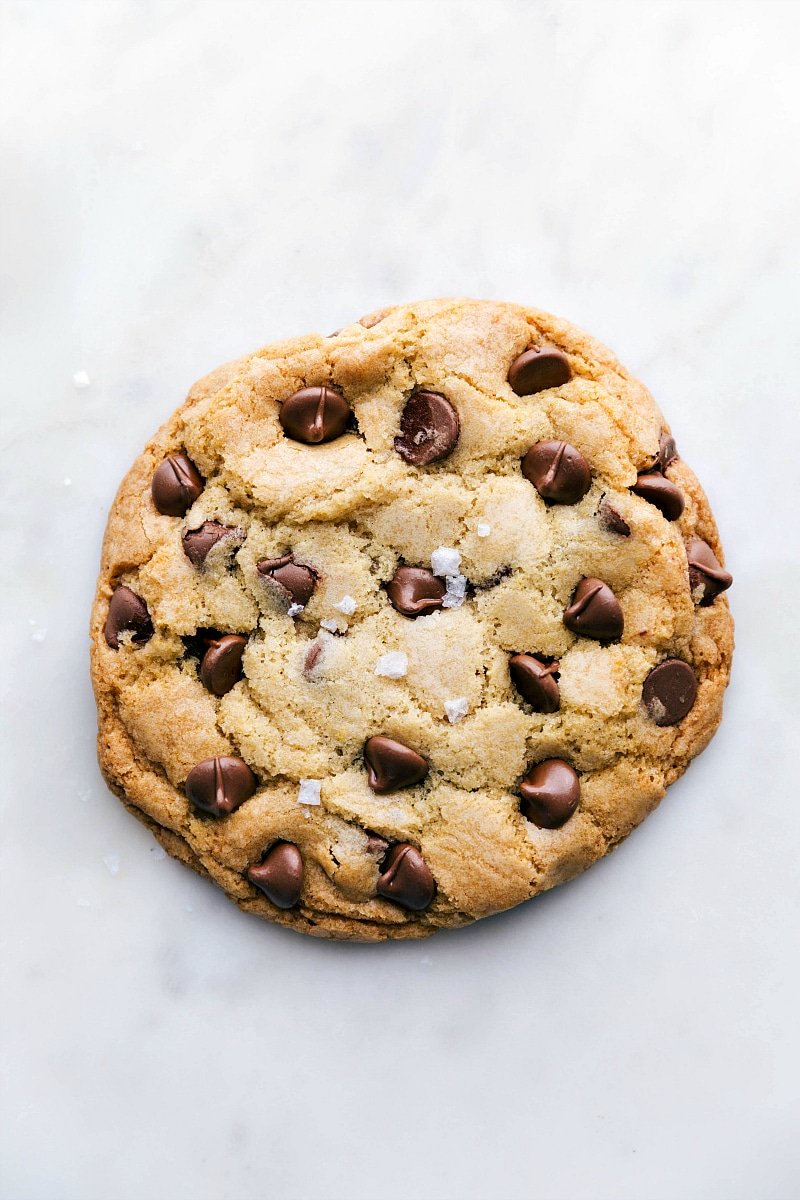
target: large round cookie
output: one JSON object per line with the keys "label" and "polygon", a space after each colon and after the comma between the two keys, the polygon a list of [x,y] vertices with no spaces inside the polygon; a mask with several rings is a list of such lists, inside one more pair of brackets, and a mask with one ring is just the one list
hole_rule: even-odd
{"label": "large round cookie", "polygon": [[214,880],[241,908],[309,934],[366,940],[424,935],[508,908],[575,875],[619,843],[653,808],[712,735],[720,720],[732,649],[732,626],[717,530],[698,480],[680,457],[650,394],[597,341],[549,314],[509,304],[446,299],[375,312],[329,337],[313,335],[273,345],[205,377],[141,455],[123,482],[109,518],[92,621],[92,667],[99,714],[99,758],[109,784],[171,854]]}

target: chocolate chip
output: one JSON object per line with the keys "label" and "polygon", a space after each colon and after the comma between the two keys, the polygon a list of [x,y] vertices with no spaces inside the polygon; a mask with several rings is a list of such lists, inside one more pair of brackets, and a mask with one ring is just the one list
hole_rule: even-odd
{"label": "chocolate chip", "polygon": [[387,593],[394,608],[403,615],[412,618],[429,613],[442,607],[442,602],[446,593],[445,583],[426,568],[400,566],[387,587]]}
{"label": "chocolate chip", "polygon": [[211,815],[218,817],[230,814],[255,793],[258,781],[250,768],[241,758],[223,755],[203,760],[192,769],[185,783],[185,792],[189,800],[198,808]]}
{"label": "chocolate chip", "polygon": [[559,664],[557,660],[548,662],[528,654],[516,654],[510,659],[509,667],[512,680],[518,692],[532,707],[535,712],[552,713],[560,709],[560,693],[557,679]]}
{"label": "chocolate chip", "polygon": [[554,503],[574,504],[586,494],[591,486],[591,473],[588,462],[579,450],[565,441],[552,440],[539,442],[530,448],[522,460],[522,474],[532,483],[543,498]]}
{"label": "chocolate chip", "polygon": [[604,499],[600,506],[598,514],[601,526],[608,531],[624,537],[630,536],[631,530],[629,524],[613,506]]}
{"label": "chocolate chip", "polygon": [[665,431],[662,431],[659,439],[659,451],[656,466],[663,473],[668,465],[678,457],[678,453],[675,440],[673,436]]}
{"label": "chocolate chip", "polygon": [[565,626],[576,634],[602,641],[614,640],[622,635],[624,623],[622,609],[611,588],[601,580],[595,577],[586,577],[579,582],[572,596],[570,605],[565,611],[563,618]]}
{"label": "chocolate chip", "polygon": [[248,867],[247,878],[266,895],[273,904],[282,909],[288,909],[294,906],[300,898],[304,873],[303,861],[299,849],[292,842],[276,842],[266,854],[261,863]]}
{"label": "chocolate chip", "polygon": [[367,837],[365,848],[365,853],[369,856],[378,859],[383,859],[389,847],[389,843],[384,839],[378,835],[370,831],[366,831]]}
{"label": "chocolate chip", "polygon": [[315,640],[307,650],[304,658],[303,673],[306,679],[310,679],[323,653],[324,647],[322,640]]}
{"label": "chocolate chip", "polygon": [[368,772],[368,783],[371,789],[377,793],[381,794],[416,785],[428,775],[429,765],[425,759],[413,750],[399,741],[380,735],[369,738],[364,745],[364,757]]}
{"label": "chocolate chip", "polygon": [[242,676],[242,656],[248,640],[242,635],[229,634],[207,638],[206,649],[201,662],[200,675],[204,686],[217,697],[221,697],[230,691]]}
{"label": "chocolate chip", "polygon": [[576,772],[564,759],[552,758],[538,763],[529,771],[520,783],[519,790],[522,800],[521,809],[525,818],[540,827],[552,829],[561,827],[572,816],[580,801],[580,782]]}
{"label": "chocolate chip", "polygon": [[683,495],[677,485],[658,472],[647,472],[638,476],[636,484],[631,489],[635,494],[657,507],[668,520],[673,521],[678,519],[682,513],[685,505]]}
{"label": "chocolate chip", "polygon": [[151,484],[151,495],[156,508],[162,514],[177,517],[183,517],[190,507],[203,491],[204,481],[194,464],[184,453],[165,458],[154,473]]}
{"label": "chocolate chip", "polygon": [[644,681],[642,699],[649,716],[657,726],[672,726],[681,721],[691,709],[697,696],[698,682],[694,671],[690,665],[680,659],[668,659],[651,670]]}
{"label": "chocolate chip", "polygon": [[691,538],[686,543],[686,547],[691,595],[695,602],[702,606],[709,606],[717,596],[732,585],[732,575],[721,566],[710,545],[700,538]]}
{"label": "chocolate chip", "polygon": [[105,640],[112,649],[119,650],[119,636],[129,630],[132,634],[131,642],[138,645],[145,644],[153,635],[153,625],[145,602],[127,586],[122,585],[116,588],[111,597],[104,629]]}
{"label": "chocolate chip", "polygon": [[305,607],[313,594],[316,584],[316,575],[309,567],[295,563],[293,555],[289,554],[278,558],[264,559],[257,563],[257,570],[261,576],[267,578],[277,585],[288,601]]}
{"label": "chocolate chip", "polygon": [[185,553],[195,567],[203,567],[208,554],[221,540],[238,534],[238,530],[214,521],[206,521],[198,529],[187,531],[183,534],[182,540]]}
{"label": "chocolate chip", "polygon": [[384,860],[377,884],[377,890],[380,895],[395,902],[412,911],[422,911],[430,905],[435,893],[435,883],[431,872],[420,852],[409,843],[396,843],[391,847]]}
{"label": "chocolate chip", "polygon": [[508,372],[508,382],[517,395],[526,396],[565,384],[573,377],[568,359],[557,349],[550,347],[533,347],[526,350],[515,359]]}
{"label": "chocolate chip", "polygon": [[279,420],[286,434],[294,440],[313,445],[331,441],[343,434],[352,415],[351,407],[340,393],[327,386],[313,386],[301,389],[285,400],[280,409]]}
{"label": "chocolate chip", "polygon": [[441,394],[428,391],[416,391],[408,400],[401,416],[400,424],[401,434],[394,439],[394,448],[406,462],[416,466],[424,466],[444,458],[452,452],[459,438],[460,424],[458,413],[451,403]]}

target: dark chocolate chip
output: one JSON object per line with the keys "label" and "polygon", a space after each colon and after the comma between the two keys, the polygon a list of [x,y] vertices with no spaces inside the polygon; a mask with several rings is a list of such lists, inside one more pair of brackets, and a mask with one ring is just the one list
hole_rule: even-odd
{"label": "dark chocolate chip", "polygon": [[116,588],[111,597],[104,629],[105,640],[112,649],[119,650],[119,636],[129,630],[132,634],[131,642],[138,645],[145,644],[153,635],[153,625],[145,602],[127,586],[122,585]]}
{"label": "dark chocolate chip", "polygon": [[659,440],[659,451],[656,463],[657,469],[663,472],[672,461],[679,457],[674,437],[665,431],[662,431]]}
{"label": "dark chocolate chip", "polygon": [[565,611],[563,618],[565,626],[576,634],[602,641],[614,640],[622,635],[624,624],[622,609],[611,588],[601,580],[595,577],[586,577],[579,582],[572,596],[570,605]]}
{"label": "dark chocolate chip", "polygon": [[380,735],[369,738],[365,743],[363,753],[368,772],[368,783],[371,789],[377,793],[381,794],[413,786],[424,780],[428,773],[429,766],[426,760],[412,749],[396,740]]}
{"label": "dark chocolate chip", "polygon": [[701,606],[708,606],[722,592],[728,589],[732,583],[732,575],[721,566],[710,545],[700,538],[691,538],[686,543],[686,547],[691,595],[695,602]]}
{"label": "dark chocolate chip", "polygon": [[698,682],[694,671],[690,665],[680,659],[668,659],[651,670],[644,681],[642,699],[649,716],[657,726],[672,726],[681,721],[691,709],[697,696]]}
{"label": "dark chocolate chip", "polygon": [[186,531],[182,538],[184,552],[193,564],[198,568],[203,566],[209,552],[223,539],[237,535],[239,531],[235,528],[226,526],[218,522],[212,521],[206,521],[198,529]]}
{"label": "dark chocolate chip", "polygon": [[242,656],[248,640],[244,635],[226,634],[207,638],[206,649],[201,662],[200,673],[201,679],[205,687],[216,696],[220,697],[228,693],[242,676]]}
{"label": "dark chocolate chip", "polygon": [[673,521],[678,519],[684,510],[684,497],[677,485],[658,472],[647,472],[638,476],[636,484],[631,489],[635,494],[657,507],[668,520]]}
{"label": "dark chocolate chip", "polygon": [[185,792],[189,800],[198,808],[211,815],[218,817],[230,814],[255,793],[258,781],[250,768],[241,758],[223,755],[203,760],[192,769],[185,783]]}
{"label": "dark chocolate chip", "polygon": [[273,845],[259,864],[252,865],[247,871],[248,880],[262,891],[273,904],[282,909],[288,909],[294,906],[299,900],[302,888],[304,872],[302,857],[297,846],[292,843],[283,841]]}
{"label": "dark chocolate chip", "polygon": [[508,382],[515,393],[521,396],[525,396],[563,385],[571,379],[572,373],[567,357],[556,348],[546,347],[530,347],[515,359],[508,372]]}
{"label": "dark chocolate chip", "polygon": [[519,792],[522,798],[521,809],[525,818],[540,827],[552,829],[561,827],[572,816],[580,801],[580,782],[576,771],[563,759],[553,758],[538,763],[532,767],[520,783]]}
{"label": "dark chocolate chip", "polygon": [[430,905],[435,893],[435,884],[433,876],[419,850],[408,843],[396,843],[389,850],[383,862],[376,889],[380,895],[395,902],[412,911],[422,911]]}
{"label": "dark chocolate chip", "polygon": [[559,665],[558,661],[547,662],[528,654],[516,654],[510,659],[509,668],[513,683],[519,693],[532,707],[534,711],[544,713],[555,713],[560,707],[560,693],[557,678]]}
{"label": "dark chocolate chip", "polygon": [[316,575],[309,567],[295,562],[292,553],[278,558],[264,559],[257,563],[257,570],[261,576],[269,579],[274,582],[289,601],[304,607],[310,600],[316,585]]}
{"label": "dark chocolate chip", "polygon": [[314,445],[334,440],[344,433],[352,414],[350,406],[339,392],[327,386],[314,386],[301,389],[283,401],[278,418],[286,434],[291,438],[306,444]]}
{"label": "dark chocolate chip", "polygon": [[387,587],[387,593],[394,608],[403,615],[413,618],[441,608],[446,591],[445,583],[426,568],[400,566]]}
{"label": "dark chocolate chip", "polygon": [[154,473],[151,484],[151,495],[156,508],[162,514],[177,517],[183,517],[190,507],[203,491],[204,481],[194,464],[185,454],[177,454],[165,458]]}
{"label": "dark chocolate chip", "polygon": [[576,504],[591,488],[591,472],[588,462],[579,450],[565,441],[551,440],[538,442],[530,448],[522,460],[522,474],[532,483],[543,498],[554,503]]}
{"label": "dark chocolate chip", "polygon": [[607,501],[604,499],[600,506],[598,514],[601,526],[608,531],[624,537],[630,536],[631,530],[629,525],[619,512]]}
{"label": "dark chocolate chip", "polygon": [[406,462],[416,466],[424,466],[444,458],[452,452],[459,438],[460,424],[458,413],[451,403],[441,394],[428,391],[416,391],[408,400],[401,416],[400,425],[401,434],[394,439],[394,448]]}

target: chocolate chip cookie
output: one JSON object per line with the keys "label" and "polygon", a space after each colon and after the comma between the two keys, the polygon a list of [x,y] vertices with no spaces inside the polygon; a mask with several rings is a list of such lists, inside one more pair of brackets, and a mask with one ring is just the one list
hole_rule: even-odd
{"label": "chocolate chip cookie", "polygon": [[109,518],[92,621],[92,669],[99,714],[99,758],[109,784],[171,854],[213,880],[246,911],[318,936],[363,939],[422,936],[508,908],[574,876],[615,846],[650,812],[713,734],[721,718],[733,644],[722,552],[708,503],[648,392],[596,340],[546,313],[509,304],[447,299],[374,312],[328,337],[312,335],[273,345],[216,371],[196,385],[124,479]]}

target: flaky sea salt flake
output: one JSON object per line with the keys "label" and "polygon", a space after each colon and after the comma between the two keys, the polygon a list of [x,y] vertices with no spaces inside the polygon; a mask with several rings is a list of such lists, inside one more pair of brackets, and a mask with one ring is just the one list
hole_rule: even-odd
{"label": "flaky sea salt flake", "polygon": [[298,615],[304,611],[304,606],[300,604],[296,603],[291,603],[288,609],[288,617],[294,617]]}
{"label": "flaky sea salt flake", "polygon": [[116,854],[111,853],[103,856],[103,861],[111,876],[115,876],[118,874],[120,865],[120,857]]}
{"label": "flaky sea salt flake", "polygon": [[464,697],[459,697],[444,701],[444,706],[448,721],[452,724],[456,724],[468,714],[468,700]]}
{"label": "flaky sea salt flake", "polygon": [[491,525],[484,521],[482,521],[477,523],[477,535],[481,538],[487,538],[491,533]]}
{"label": "flaky sea salt flake", "polygon": [[299,785],[298,802],[305,805],[319,805],[321,802],[321,782],[317,780],[301,780]]}
{"label": "flaky sea salt flake", "polygon": [[453,548],[441,546],[431,554],[431,567],[434,574],[438,576],[454,576],[459,573],[461,557],[460,552]]}
{"label": "flaky sea salt flake", "polygon": [[446,591],[442,603],[442,608],[452,609],[460,607],[464,603],[466,596],[467,580],[465,576],[459,574],[446,576]]}
{"label": "flaky sea salt flake", "polygon": [[356,602],[352,596],[348,595],[344,595],[340,601],[333,605],[334,608],[345,615],[352,615],[356,609]]}
{"label": "flaky sea salt flake", "polygon": [[81,390],[87,388],[91,385],[91,380],[85,369],[80,369],[73,374],[73,383],[76,388]]}
{"label": "flaky sea salt flake", "polygon": [[408,660],[406,653],[399,651],[393,651],[382,655],[377,661],[374,671],[375,675],[396,679],[402,678],[407,674]]}

